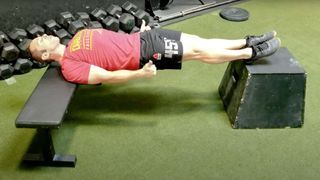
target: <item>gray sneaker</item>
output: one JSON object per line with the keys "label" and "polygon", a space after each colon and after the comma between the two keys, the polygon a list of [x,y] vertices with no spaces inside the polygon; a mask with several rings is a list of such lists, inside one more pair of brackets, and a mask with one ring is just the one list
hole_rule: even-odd
{"label": "gray sneaker", "polygon": [[271,31],[259,36],[250,36],[250,35],[245,37],[246,41],[246,47],[249,47],[257,45],[269,40],[270,40],[276,36],[276,31]]}
{"label": "gray sneaker", "polygon": [[274,54],[280,47],[281,43],[280,39],[278,38],[274,38],[261,44],[256,45],[252,46],[252,52],[253,50],[252,56],[253,57],[245,61],[246,64],[250,64],[259,59],[260,58]]}

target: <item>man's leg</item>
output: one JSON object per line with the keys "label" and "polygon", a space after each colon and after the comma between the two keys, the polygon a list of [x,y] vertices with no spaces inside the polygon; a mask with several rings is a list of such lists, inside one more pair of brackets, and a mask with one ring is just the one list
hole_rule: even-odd
{"label": "man's leg", "polygon": [[258,59],[263,57],[268,56],[276,52],[280,47],[281,43],[280,39],[275,37],[277,32],[271,31],[259,36],[248,36],[244,39],[233,40],[215,39],[205,39],[198,36],[182,33],[180,41],[181,41],[183,48],[183,60],[199,60],[206,63],[210,63],[210,64],[227,62],[235,60],[245,60],[248,64],[252,63]]}
{"label": "man's leg", "polygon": [[248,59],[252,57],[252,48],[243,48],[247,44],[245,39],[234,40],[214,39],[205,39],[195,35],[185,34],[187,33],[182,33],[180,41],[182,42],[183,48],[183,61],[190,60],[199,60],[203,62],[212,64],[232,61],[242,59]]}

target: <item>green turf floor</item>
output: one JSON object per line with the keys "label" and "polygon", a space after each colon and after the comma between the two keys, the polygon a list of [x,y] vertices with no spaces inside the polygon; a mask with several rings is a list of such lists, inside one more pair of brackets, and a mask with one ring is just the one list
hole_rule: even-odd
{"label": "green turf floor", "polygon": [[162,71],[152,80],[140,80],[121,85],[81,86],[76,93],[70,107],[69,112],[61,128],[54,131],[53,136],[57,152],[76,154],[78,159],[76,168],[58,168],[46,167],[28,168],[20,166],[21,159],[34,135],[35,129],[16,129],[14,123],[18,113],[36,85],[44,70],[35,70],[28,74],[17,77],[17,83],[8,87],[2,80],[0,81],[0,180],[21,179],[145,179],[157,179],[161,180],[174,179],[242,179],[246,180],[271,179],[320,179],[320,136],[319,89],[320,49],[319,45],[320,23],[320,1],[284,0],[251,0],[235,6],[246,8],[250,13],[250,19],[245,22],[231,22],[221,19],[216,11],[165,27],[206,37],[233,38],[241,38],[248,34],[257,34],[271,30],[277,30],[283,45],[288,48],[308,73],[305,112],[305,125],[300,129],[271,129],[237,130],[232,129],[217,92],[219,84],[227,64],[209,65],[193,62],[184,63],[182,71]]}

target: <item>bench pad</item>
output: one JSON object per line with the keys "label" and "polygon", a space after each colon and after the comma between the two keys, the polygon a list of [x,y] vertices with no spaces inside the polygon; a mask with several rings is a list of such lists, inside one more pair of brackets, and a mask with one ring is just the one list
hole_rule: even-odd
{"label": "bench pad", "polygon": [[68,106],[75,91],[77,85],[66,81],[63,77],[60,70],[58,66],[50,65],[40,80],[37,86],[34,90],[21,111],[16,120],[16,127],[21,128],[58,128],[62,122]]}

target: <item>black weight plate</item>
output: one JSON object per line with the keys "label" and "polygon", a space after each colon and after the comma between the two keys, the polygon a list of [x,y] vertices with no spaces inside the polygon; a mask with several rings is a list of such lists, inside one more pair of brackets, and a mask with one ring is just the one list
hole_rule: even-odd
{"label": "black weight plate", "polygon": [[241,8],[233,7],[228,7],[230,8],[226,8],[221,11],[220,14],[221,17],[227,20],[234,21],[243,21],[248,20],[249,16],[249,12],[246,10]]}

